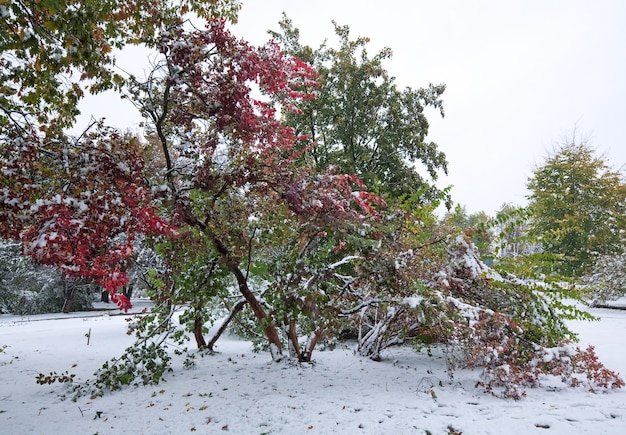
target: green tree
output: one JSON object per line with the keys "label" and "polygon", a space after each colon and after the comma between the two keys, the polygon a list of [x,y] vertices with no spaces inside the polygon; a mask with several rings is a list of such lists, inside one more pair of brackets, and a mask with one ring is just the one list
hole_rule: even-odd
{"label": "green tree", "polygon": [[534,171],[527,184],[530,193],[528,197],[531,222],[530,233],[538,239],[546,252],[560,257],[555,270],[569,276],[581,276],[591,267],[598,255],[621,253],[624,248],[626,224],[626,186],[622,173],[609,167],[604,158],[596,156],[595,150],[585,142],[577,142],[575,135],[572,140],[563,144],[539,166]]}
{"label": "green tree", "polygon": [[41,125],[40,131],[46,131],[53,127],[69,127],[78,113],[77,105],[86,90],[96,93],[122,84],[125,79],[114,71],[114,49],[120,49],[129,44],[144,44],[149,47],[155,47],[160,31],[181,20],[184,13],[193,12],[201,16],[222,15],[234,20],[241,3],[235,0],[185,0],[178,2],[143,0],[38,0],[2,0],[0,4],[0,13],[3,23],[0,27],[0,140],[26,133],[34,126]]}
{"label": "green tree", "polygon": [[362,178],[369,189],[382,194],[388,200],[420,192],[423,200],[431,201],[441,195],[441,190],[433,185],[440,172],[447,173],[447,161],[444,153],[440,151],[435,143],[426,140],[429,126],[425,111],[429,107],[437,109],[443,117],[442,95],[446,85],[430,85],[425,88],[414,89],[410,88],[400,89],[383,65],[392,55],[391,49],[385,48],[371,57],[366,49],[370,39],[362,36],[352,41],[349,27],[334,23],[335,33],[339,41],[339,48],[328,47],[324,44],[316,50],[299,42],[299,29],[284,15],[279,24],[280,32],[269,32],[272,36],[283,44],[287,52],[313,65],[319,73],[318,86],[305,89],[316,97],[300,107],[300,111],[285,115],[286,122],[295,128],[298,134],[309,136],[312,142],[311,152],[306,154],[314,163],[318,171],[324,171],[330,166],[337,166],[340,172],[354,174]]}
{"label": "green tree", "polygon": [[483,211],[468,214],[466,207],[457,204],[455,208],[447,212],[442,220],[444,224],[463,231],[471,240],[478,250],[483,259],[487,258],[493,255],[491,247],[492,236],[489,230],[492,224],[493,219]]}

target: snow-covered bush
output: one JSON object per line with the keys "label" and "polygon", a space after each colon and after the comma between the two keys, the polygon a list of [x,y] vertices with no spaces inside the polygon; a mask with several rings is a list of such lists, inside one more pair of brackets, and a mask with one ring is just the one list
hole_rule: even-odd
{"label": "snow-covered bush", "polygon": [[599,257],[590,273],[584,277],[583,281],[586,284],[587,296],[593,304],[599,304],[608,301],[614,300],[626,295],[626,253],[613,256],[603,256]]}
{"label": "snow-covered bush", "polygon": [[566,384],[576,386],[583,383],[582,376],[591,390],[623,387],[624,383],[619,375],[605,368],[597,359],[592,349],[583,350],[574,346],[575,336],[563,322],[567,319],[593,319],[589,314],[565,303],[566,299],[576,299],[576,294],[557,285],[528,283],[511,276],[504,277],[482,263],[472,245],[460,235],[456,240],[456,248],[450,251],[451,260],[437,278],[443,297],[455,307],[462,320],[455,320],[446,341],[455,351],[449,353],[451,368],[482,368],[481,384],[487,392],[515,399],[522,398],[525,388],[539,385],[543,377],[558,376]]}
{"label": "snow-covered bush", "polygon": [[449,362],[451,369],[460,368],[482,368],[479,385],[483,387],[486,392],[506,398],[519,399],[526,395],[525,388],[540,386],[542,380],[554,376],[569,387],[585,386],[592,392],[624,387],[624,382],[619,374],[606,368],[598,359],[592,345],[583,351],[570,340],[563,340],[556,346],[544,345],[528,340],[526,332],[511,317],[498,313],[482,312],[478,321],[469,326],[456,329],[458,343],[454,344],[462,351],[458,354],[452,353],[453,357]]}
{"label": "snow-covered bush", "polygon": [[[64,306],[65,298],[63,293],[64,285],[63,277],[54,267],[34,265],[30,259],[22,255],[19,245],[15,243],[3,241],[0,245],[0,312],[24,315],[60,312]],[[91,287],[79,286],[73,291],[72,310],[79,310],[91,307],[93,300]]]}
{"label": "snow-covered bush", "polygon": [[[565,303],[566,299],[575,297],[574,293],[555,285],[523,281],[511,275],[502,275],[482,262],[476,249],[464,234],[450,239],[446,253],[439,258],[431,251],[428,256],[417,250],[408,250],[395,254],[395,264],[385,268],[387,258],[380,253],[377,257],[379,270],[361,283],[363,292],[367,288],[371,293],[350,311],[358,325],[358,353],[376,360],[381,359],[383,350],[390,346],[413,342],[419,346],[432,343],[447,346],[451,373],[460,368],[482,369],[480,383],[486,392],[517,399],[523,397],[525,388],[538,386],[545,377],[557,376],[568,385],[586,384],[590,390],[622,387],[624,383],[619,376],[599,363],[592,349],[582,350],[574,346],[575,336],[566,326],[564,319],[591,319],[589,314]],[[379,277],[376,283],[372,276]]]}

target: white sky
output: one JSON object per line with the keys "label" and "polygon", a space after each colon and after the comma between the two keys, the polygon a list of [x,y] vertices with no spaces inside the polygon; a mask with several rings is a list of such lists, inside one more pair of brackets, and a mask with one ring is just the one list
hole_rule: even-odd
{"label": "white sky", "polygon": [[[549,151],[575,128],[589,139],[616,169],[626,164],[626,0],[523,0],[513,1],[491,0],[474,1],[458,0],[315,0],[243,0],[243,8],[233,33],[258,45],[269,40],[268,29],[276,30],[283,10],[300,30],[302,43],[317,47],[326,39],[336,46],[331,20],[351,27],[352,37],[367,36],[371,38],[370,55],[386,46],[393,50],[395,57],[385,65],[400,86],[417,88],[445,82],[444,105],[446,115],[443,120],[435,110],[429,113],[430,128],[429,140],[435,141],[448,157],[450,176],[440,178],[439,186],[453,185],[452,195],[455,202],[466,206],[469,212],[484,211],[492,215],[506,202],[524,206],[527,192],[525,186],[534,166],[542,162]],[[114,104],[108,108],[107,122],[123,128],[131,118],[116,97],[111,103],[100,103],[94,116],[98,117],[103,104]],[[132,67],[137,65],[137,56],[131,56]]]}
{"label": "white sky", "polygon": [[384,46],[392,48],[395,57],[386,66],[399,85],[417,88],[433,83],[445,83],[444,104],[446,115],[443,120],[433,111],[429,118],[431,123],[430,140],[435,141],[448,157],[450,175],[439,180],[441,185],[453,185],[452,198],[472,212],[483,210],[492,215],[504,202],[525,205],[525,184],[535,164],[541,163],[549,150],[575,129],[587,136],[615,168],[626,164],[626,1],[618,0],[523,0],[516,1],[488,0],[478,1],[456,0],[315,0],[244,0],[235,33],[258,45],[268,40],[267,29],[276,29],[283,10],[300,30],[302,43],[317,47],[326,39],[336,46],[331,20],[350,26],[353,37],[366,36],[371,38],[370,55]]}

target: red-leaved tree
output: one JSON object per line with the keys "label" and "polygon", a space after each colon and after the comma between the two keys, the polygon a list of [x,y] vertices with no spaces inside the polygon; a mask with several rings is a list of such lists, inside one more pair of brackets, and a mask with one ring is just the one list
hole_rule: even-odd
{"label": "red-leaved tree", "polygon": [[296,136],[293,129],[279,122],[280,111],[297,111],[300,101],[314,96],[316,72],[298,59],[283,54],[279,46],[272,42],[258,48],[236,38],[226,29],[224,20],[216,19],[208,22],[206,29],[189,31],[181,26],[163,33],[159,46],[162,58],[146,82],[136,82],[129,90],[130,96],[151,121],[167,166],[165,173],[176,209],[174,216],[176,224],[196,227],[206,235],[216,253],[235,279],[239,292],[264,330],[274,359],[282,358],[282,346],[275,322],[249,281],[250,251],[255,235],[249,224],[251,217],[258,215],[271,215],[274,210],[287,211],[285,224],[300,228],[309,235],[318,234],[348,226],[363,226],[380,200],[366,191],[364,186],[356,177],[332,172],[317,174],[297,161],[306,147],[298,146],[305,138]]}
{"label": "red-leaved tree", "polygon": [[92,279],[108,291],[112,299],[122,309],[127,310],[131,305],[126,297],[117,293],[117,289],[128,282],[128,276],[119,266],[133,254],[133,244],[138,234],[152,234],[175,235],[175,230],[158,215],[149,186],[145,182],[142,159],[133,140],[113,130],[99,126],[75,140],[62,135],[51,137],[33,133],[18,136],[3,144],[0,160],[2,164],[0,199],[0,236],[12,239],[20,239],[25,253],[40,264],[57,266],[66,277]]}

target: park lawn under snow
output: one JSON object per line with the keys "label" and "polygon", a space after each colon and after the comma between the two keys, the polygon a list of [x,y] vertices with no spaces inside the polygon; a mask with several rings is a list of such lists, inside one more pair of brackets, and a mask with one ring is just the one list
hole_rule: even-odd
{"label": "park lawn under snow", "polygon": [[[67,390],[65,385],[36,385],[36,375],[53,371],[74,373],[78,381],[86,379],[105,361],[120,354],[134,339],[125,334],[128,315],[115,316],[100,312],[70,315],[18,316],[0,315],[0,353],[0,434],[176,434],[195,433],[278,434],[392,434],[419,433],[442,434],[456,431],[465,434],[623,434],[626,430],[626,391],[620,389],[594,395],[583,388],[565,388],[558,382],[550,381],[542,388],[528,390],[526,399],[518,401],[498,399],[475,388],[478,372],[458,371],[451,380],[446,370],[445,358],[436,351],[434,357],[405,348],[394,348],[386,352],[384,362],[375,362],[355,356],[350,345],[338,346],[334,350],[316,351],[314,364],[273,363],[268,353],[252,353],[249,342],[226,336],[218,342],[218,354],[201,358],[191,370],[178,367],[159,386],[131,387],[96,398],[81,397],[74,401],[59,398]],[[626,311],[591,309],[592,313],[603,318],[600,322],[572,322],[572,328],[580,334],[581,345],[594,344],[601,360],[611,369],[626,374]],[[92,333],[88,346],[86,333]]]}

